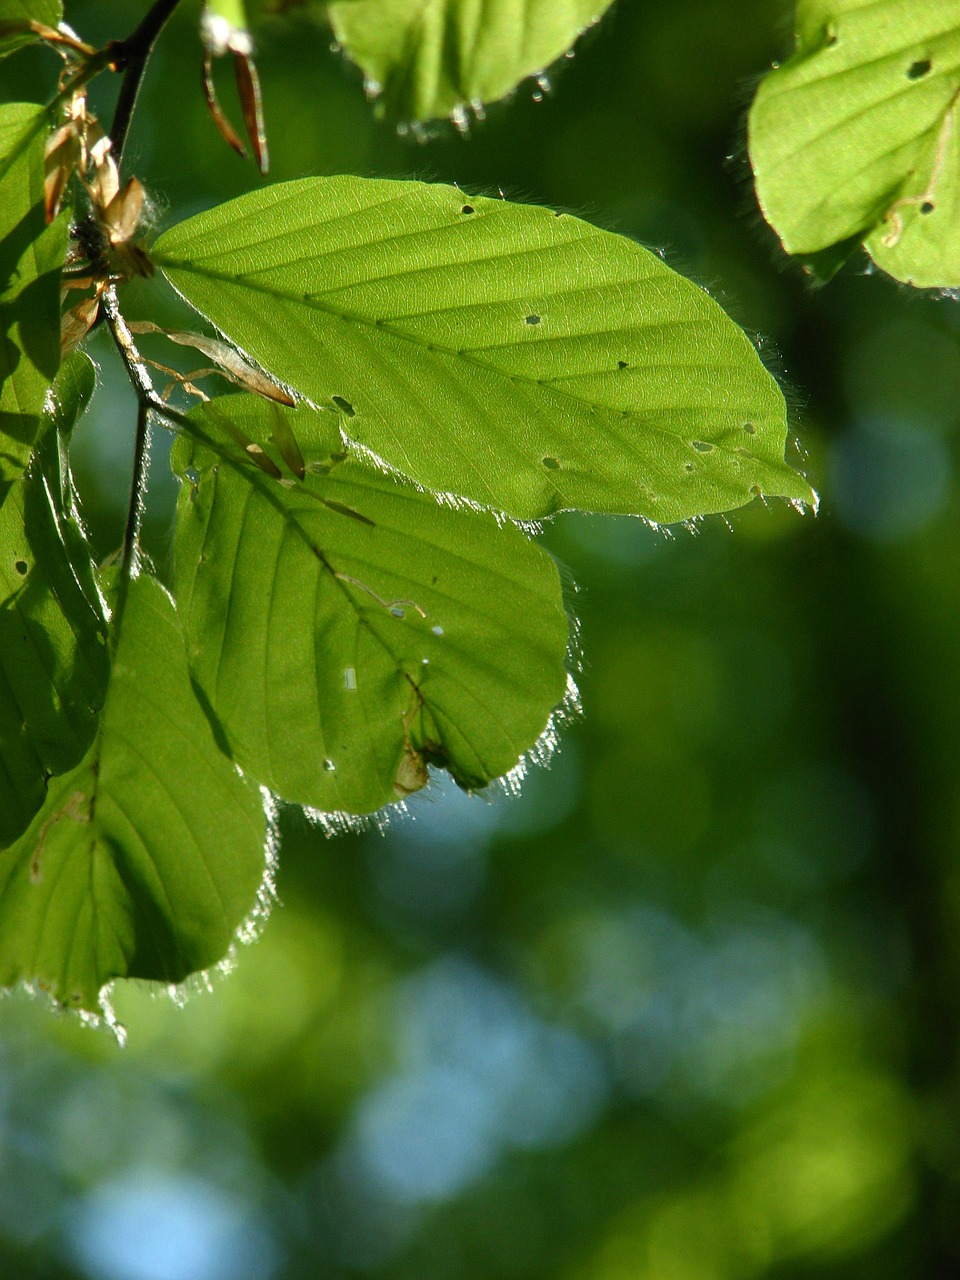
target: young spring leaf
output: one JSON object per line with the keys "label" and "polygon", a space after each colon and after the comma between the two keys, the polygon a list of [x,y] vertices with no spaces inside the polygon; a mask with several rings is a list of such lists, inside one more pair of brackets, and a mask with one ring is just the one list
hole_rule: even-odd
{"label": "young spring leaf", "polygon": [[812,502],[812,490],[783,460],[787,423],[783,398],[746,336],[707,294],[632,241],[547,209],[471,197],[447,186],[340,177],[303,179],[254,192],[174,226],[157,240],[151,256],[181,294],[263,367],[316,402],[340,408],[346,433],[421,485],[451,492],[519,518],[537,518],[570,508],[638,514],[668,523],[743,505],[758,493]]}
{"label": "young spring leaf", "polygon": [[143,575],[130,586],[99,735],[80,766],[52,781],[45,805],[22,838],[0,857],[0,985],[23,980],[49,991],[60,1003],[96,1011],[103,985],[119,975],[175,982],[222,959],[242,921],[254,906],[264,874],[265,819],[260,794],[218,750],[213,731],[192,690],[182,635],[172,602],[157,581]]}
{"label": "young spring leaf", "polygon": [[[427,763],[443,764],[463,786],[479,787],[509,771],[536,742],[568,689],[564,661],[569,629],[554,561],[515,527],[473,510],[439,506],[430,496],[342,451],[332,414],[284,410],[249,396],[230,395],[193,411],[198,427],[219,443],[219,454],[183,433],[175,444],[173,463],[182,480],[176,539],[176,587],[195,677],[219,719],[241,767],[285,798],[329,811],[370,812],[425,784]],[[237,431],[282,460],[275,421],[283,416],[307,464],[304,483],[280,482],[246,460],[232,441]]]}
{"label": "young spring leaf", "polygon": [[795,55],[762,82],[749,116],[749,146],[761,208],[790,254],[811,255],[854,237],[862,240],[878,265],[901,281],[923,286],[960,286],[960,172],[957,132],[960,91],[960,0],[800,0],[797,12],[798,35]]}
{"label": "young spring leaf", "polygon": [[421,121],[459,114],[473,105],[495,101],[510,93],[525,78],[542,72],[575,43],[581,34],[601,18],[613,0],[502,0],[497,5],[477,4],[470,0],[337,0],[326,7],[337,40],[363,71],[370,90],[381,94],[382,108],[391,116]]}
{"label": "young spring leaf", "polygon": [[[44,399],[60,361],[60,275],[67,244],[68,221],[63,215],[47,227],[44,212],[44,136],[38,129],[0,181],[0,486],[21,473],[27,464],[39,428]],[[0,105],[0,160],[12,153],[43,113],[42,108],[28,104]]]}
{"label": "young spring leaf", "polygon": [[66,438],[93,391],[94,368],[86,357],[78,354],[65,361],[52,388],[49,407],[28,472],[4,486],[0,506],[0,847],[20,834],[43,803],[49,777],[74,767],[92,742],[108,679],[105,614],[95,580],[91,553],[76,515],[66,452]]}
{"label": "young spring leaf", "polygon": [[23,29],[30,21],[55,29],[62,16],[62,6],[59,0],[0,0],[0,58],[29,43],[36,41],[38,37],[35,33]]}

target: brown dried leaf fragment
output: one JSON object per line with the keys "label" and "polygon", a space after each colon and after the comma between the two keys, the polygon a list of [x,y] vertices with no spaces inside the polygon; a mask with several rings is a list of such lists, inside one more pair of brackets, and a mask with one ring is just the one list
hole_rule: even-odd
{"label": "brown dried leaf fragment", "polygon": [[152,333],[161,334],[177,345],[191,347],[200,352],[215,364],[221,375],[243,389],[285,406],[292,407],[297,403],[289,392],[272,378],[243,357],[234,347],[218,339],[187,331],[175,331],[167,330],[149,321],[130,323],[131,332],[141,334]]}

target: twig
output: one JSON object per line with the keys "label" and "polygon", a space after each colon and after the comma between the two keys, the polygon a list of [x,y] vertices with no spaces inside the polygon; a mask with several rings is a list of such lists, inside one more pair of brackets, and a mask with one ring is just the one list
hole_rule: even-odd
{"label": "twig", "polygon": [[139,560],[138,545],[141,520],[145,499],[148,474],[149,444],[149,415],[151,410],[159,411],[165,408],[152,382],[145,362],[141,356],[119,307],[115,285],[110,285],[103,290],[101,302],[104,318],[125,367],[138,400],[138,416],[130,499],[124,537],[122,560],[122,578],[124,582],[136,576]]}
{"label": "twig", "polygon": [[139,565],[139,536],[145,500],[148,475],[150,434],[148,417],[149,406],[141,402],[138,406],[138,413],[130,498],[124,536],[121,571],[124,578],[136,577]]}
{"label": "twig", "polygon": [[156,409],[160,408],[162,402],[154,387],[145,362],[138,350],[133,336],[119,308],[115,285],[111,284],[104,288],[101,297],[103,314],[140,404]]}
{"label": "twig", "polygon": [[145,69],[158,37],[180,0],[156,0],[139,25],[126,39],[113,43],[110,47],[112,66],[124,75],[110,132],[114,156],[119,167],[121,162],[126,139]]}

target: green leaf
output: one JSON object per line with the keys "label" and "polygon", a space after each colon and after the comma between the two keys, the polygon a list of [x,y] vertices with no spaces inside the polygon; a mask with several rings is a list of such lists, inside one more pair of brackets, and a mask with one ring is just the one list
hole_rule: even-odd
{"label": "green leaf", "polygon": [[[176,589],[195,677],[222,724],[240,766],[287,799],[329,811],[369,812],[425,784],[427,763],[443,764],[464,787],[480,787],[511,770],[540,737],[568,688],[564,662],[569,629],[554,561],[514,526],[468,508],[457,510],[343,452],[332,414],[284,410],[248,396],[227,396],[193,413],[196,423],[219,444],[217,453],[182,434],[174,448],[174,466],[185,482],[180,496],[176,542]],[[277,422],[285,418],[307,466],[303,483],[277,479],[228,445],[236,436],[258,443],[282,472]]]}
{"label": "green leaf", "polygon": [[57,371],[60,358],[60,274],[67,246],[68,219],[63,215],[47,228],[43,208],[44,132],[36,126],[44,114],[43,108],[28,104],[0,105],[0,161],[13,152],[31,127],[37,131],[0,180],[0,485],[25,469],[38,431],[45,395]]}
{"label": "green leaf", "polygon": [[66,449],[67,436],[93,390],[93,365],[78,353],[65,362],[52,389],[49,412],[28,472],[5,486],[0,503],[0,847],[20,835],[44,801],[49,776],[74,767],[91,744],[106,690],[108,667],[104,610],[95,579],[91,553],[76,513]]}
{"label": "green leaf", "polygon": [[546,209],[466,196],[453,187],[339,177],[299,180],[252,193],[176,225],[157,240],[151,255],[180,293],[260,364],[316,403],[340,407],[349,436],[419,483],[436,491],[449,491],[519,518],[537,518],[568,508],[635,513],[663,523],[742,506],[758,492],[811,502],[812,490],[783,460],[786,430],[784,399],[745,335],[704,291],[675,274],[656,256],[627,239]]}
{"label": "green leaf", "polygon": [[104,983],[125,976],[175,982],[220,960],[255,902],[264,874],[265,819],[260,794],[217,749],[213,731],[192,691],[183,640],[172,602],[156,580],[143,576],[130,585],[100,733],[83,763],[51,784],[46,804],[23,837],[0,857],[0,985],[22,980],[43,988],[64,1004],[96,1011]]}
{"label": "green leaf", "polygon": [[[0,0],[0,27],[7,23],[16,24],[24,24],[33,21],[55,28],[62,18],[62,4],[57,0]],[[0,58],[29,43],[35,42],[37,38],[32,32],[11,32],[6,34],[0,29]]]}
{"label": "green leaf", "polygon": [[864,241],[875,262],[896,278],[919,286],[960,286],[960,152],[956,125],[960,90],[960,0],[801,0],[797,12],[798,31],[796,55],[762,82],[749,116],[749,144],[760,206],[789,253],[811,255],[854,237]]}
{"label": "green leaf", "polygon": [[459,114],[472,105],[498,100],[511,92],[524,78],[541,73],[575,43],[581,34],[601,18],[613,0],[502,0],[493,6],[471,0],[339,0],[328,5],[328,16],[337,39],[364,73],[369,91],[382,95],[383,109],[394,117],[424,120]]}

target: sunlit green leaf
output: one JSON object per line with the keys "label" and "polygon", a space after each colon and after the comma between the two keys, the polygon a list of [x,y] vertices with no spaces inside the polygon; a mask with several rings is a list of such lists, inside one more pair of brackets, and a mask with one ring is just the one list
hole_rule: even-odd
{"label": "sunlit green leaf", "polygon": [[245,916],[254,906],[264,873],[265,820],[260,794],[217,749],[213,731],[193,693],[179,623],[169,597],[156,581],[144,576],[131,584],[99,735],[81,765],[51,783],[45,805],[22,838],[0,857],[0,985],[23,980],[49,990],[61,1002],[95,1011],[102,986],[117,976],[130,976],[175,982],[222,959]]}
{"label": "sunlit green leaf", "polygon": [[960,154],[957,137],[957,115],[960,92],[960,0],[801,0],[797,12],[798,33],[796,54],[762,83],[750,114],[749,145],[761,207],[789,253],[810,255],[857,236],[880,266],[899,279],[922,286],[960,286]]}
{"label": "sunlit green leaf", "polygon": [[811,489],[783,460],[786,431],[784,399],[745,335],[708,295],[634,242],[547,209],[467,196],[452,187],[342,177],[303,179],[252,193],[172,227],[154,245],[153,258],[185,298],[267,369],[316,402],[340,408],[348,435],[418,482],[526,518],[572,508],[635,513],[663,523],[741,506],[758,493],[811,501]]}
{"label": "sunlit green leaf", "polygon": [[[0,28],[5,24],[22,24],[33,21],[55,28],[62,17],[62,6],[59,0],[0,0]],[[0,29],[0,58],[27,43],[34,41],[37,37],[30,32],[5,33]]]}
{"label": "sunlit green leaf", "polygon": [[[39,129],[0,181],[0,485],[19,474],[27,464],[39,426],[45,395],[56,373],[60,357],[60,273],[66,249],[68,224],[65,216],[46,227],[43,205],[44,132]],[[42,108],[28,104],[0,105],[0,159],[9,154],[43,114]]]}
{"label": "sunlit green leaf", "polygon": [[175,446],[174,465],[186,482],[180,496],[176,545],[176,588],[195,676],[223,725],[235,756],[250,773],[286,798],[326,810],[369,812],[424,785],[427,763],[443,764],[463,786],[478,787],[509,771],[542,734],[568,687],[564,664],[568,627],[556,564],[517,528],[470,509],[455,510],[343,452],[323,413],[284,410],[248,396],[221,397],[194,415],[205,430],[227,444],[238,433],[272,453],[277,470],[283,470],[275,423],[284,418],[307,464],[304,482],[279,481],[250,461],[227,462],[183,434]]}
{"label": "sunlit green leaf", "polygon": [[328,6],[328,16],[338,41],[363,71],[370,91],[383,94],[383,106],[391,115],[418,120],[448,116],[472,105],[498,100],[512,91],[522,79],[542,72],[573,45],[586,28],[599,21],[613,0],[503,0],[493,5],[465,0],[339,0]]}
{"label": "sunlit green leaf", "polygon": [[107,684],[106,620],[95,580],[91,552],[77,518],[66,454],[67,436],[93,390],[93,367],[86,357],[75,353],[61,368],[51,393],[50,409],[28,472],[7,485],[0,501],[0,846],[20,835],[43,802],[48,777],[74,767],[91,744]]}

